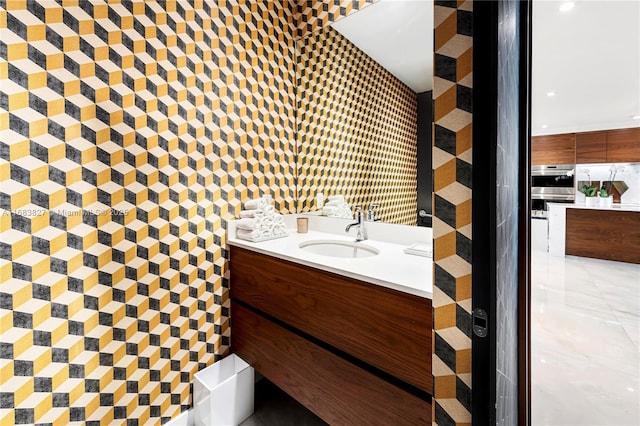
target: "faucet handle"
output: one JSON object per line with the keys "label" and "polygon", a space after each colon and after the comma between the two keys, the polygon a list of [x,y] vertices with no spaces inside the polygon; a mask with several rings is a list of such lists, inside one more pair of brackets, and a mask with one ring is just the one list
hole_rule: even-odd
{"label": "faucet handle", "polygon": [[376,202],[374,202],[369,205],[369,209],[367,211],[367,220],[370,221],[375,221],[377,220],[375,216],[376,215],[375,208],[376,208],[380,205]]}

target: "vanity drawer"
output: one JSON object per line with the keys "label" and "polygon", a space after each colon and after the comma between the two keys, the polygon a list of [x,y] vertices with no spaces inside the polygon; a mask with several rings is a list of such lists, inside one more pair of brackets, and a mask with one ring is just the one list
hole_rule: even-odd
{"label": "vanity drawer", "polygon": [[231,313],[233,317],[232,332],[232,350],[268,379],[331,425],[415,425],[431,423],[431,404],[387,382],[244,307],[232,301]]}
{"label": "vanity drawer", "polygon": [[[315,338],[421,390],[432,395],[431,350],[432,309],[430,300],[330,273],[232,246],[231,253],[231,297],[257,309]],[[232,316],[232,331],[235,326],[235,320]]]}

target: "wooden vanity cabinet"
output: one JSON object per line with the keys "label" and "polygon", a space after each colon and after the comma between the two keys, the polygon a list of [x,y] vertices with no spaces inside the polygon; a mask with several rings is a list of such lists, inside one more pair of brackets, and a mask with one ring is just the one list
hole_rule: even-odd
{"label": "wooden vanity cabinet", "polygon": [[432,387],[431,356],[432,311],[430,300],[236,247],[232,247],[230,252],[231,290],[231,349],[256,368],[259,372],[330,424],[421,424],[430,420]]}
{"label": "wooden vanity cabinet", "polygon": [[539,136],[535,136],[531,138],[531,159],[532,165],[551,165],[576,164],[575,133],[569,133],[563,134]]}

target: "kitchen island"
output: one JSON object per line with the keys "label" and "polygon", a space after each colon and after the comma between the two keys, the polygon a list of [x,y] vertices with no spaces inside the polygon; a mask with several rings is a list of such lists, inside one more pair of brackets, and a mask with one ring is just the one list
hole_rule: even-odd
{"label": "kitchen island", "polygon": [[640,264],[640,205],[634,204],[615,204],[610,207],[588,207],[584,204],[574,204],[548,203],[549,239],[549,254],[557,256],[572,255]]}

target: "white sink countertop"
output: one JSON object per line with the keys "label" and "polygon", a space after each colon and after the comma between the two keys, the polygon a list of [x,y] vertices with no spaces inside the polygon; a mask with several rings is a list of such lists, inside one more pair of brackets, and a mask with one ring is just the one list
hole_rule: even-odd
{"label": "white sink countertop", "polygon": [[432,258],[407,254],[402,251],[414,243],[432,244],[432,229],[389,224],[366,222],[365,227],[370,237],[363,244],[379,249],[379,255],[361,258],[340,258],[310,253],[299,247],[300,243],[312,240],[333,240],[354,242],[355,238],[355,228],[348,235],[344,230],[347,224],[354,221],[344,219],[309,216],[309,233],[300,234],[296,231],[295,218],[300,215],[284,215],[290,236],[272,240],[257,242],[246,241],[235,237],[235,221],[229,221],[227,241],[229,245],[243,248],[292,262],[304,265],[425,298],[432,299]]}
{"label": "white sink countertop", "polygon": [[584,203],[548,203],[547,206],[554,208],[568,208],[583,209],[604,210],[623,211],[640,212],[640,204],[626,204],[614,203],[611,207],[595,206],[588,206]]}

